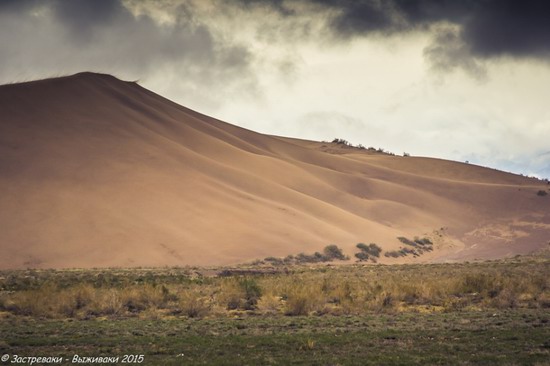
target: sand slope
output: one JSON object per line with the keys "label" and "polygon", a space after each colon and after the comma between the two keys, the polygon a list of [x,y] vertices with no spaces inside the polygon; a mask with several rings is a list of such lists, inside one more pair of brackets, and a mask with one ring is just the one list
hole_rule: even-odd
{"label": "sand slope", "polygon": [[419,258],[382,259],[389,262],[495,258],[531,251],[546,246],[550,238],[550,196],[536,196],[537,190],[550,188],[536,180],[471,165],[435,159],[392,156],[324,143],[262,135],[214,119],[182,107],[131,82],[124,82],[107,75],[83,73],[72,76],[0,87],[0,268],[195,265],[231,264],[266,257],[317,251],[334,242],[352,256],[356,242],[375,242],[387,250],[400,248],[396,236],[428,236],[434,240],[436,250]]}

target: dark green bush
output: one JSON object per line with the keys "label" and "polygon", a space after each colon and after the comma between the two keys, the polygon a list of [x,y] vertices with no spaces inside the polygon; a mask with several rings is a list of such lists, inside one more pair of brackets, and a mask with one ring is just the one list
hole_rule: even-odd
{"label": "dark green bush", "polygon": [[417,243],[414,242],[405,237],[397,237],[398,240],[404,244],[415,247],[417,246]]}
{"label": "dark green bush", "polygon": [[332,244],[325,247],[323,251],[325,257],[329,260],[337,259],[340,260],[344,260],[348,259],[343,253],[342,249],[338,248],[336,245]]}
{"label": "dark green bush", "polygon": [[422,254],[426,251],[433,251],[433,244],[431,240],[427,238],[421,238],[415,237],[414,241],[411,240],[405,237],[396,237],[400,242],[406,245],[411,246],[415,248],[414,250],[408,249],[401,249],[400,251],[404,256],[408,254],[413,254],[414,256],[418,256]]}
{"label": "dark green bush", "polygon": [[369,253],[374,256],[377,257],[379,257],[381,252],[382,252],[382,248],[378,246],[378,245],[374,243],[370,243],[369,246]]}
{"label": "dark green bush", "polygon": [[356,252],[355,257],[360,261],[365,261],[369,260],[370,256],[365,252],[362,251],[357,253]]}
{"label": "dark green bush", "polygon": [[332,140],[332,143],[340,144],[342,145],[349,146],[351,145],[347,140],[339,138],[336,138]]}
{"label": "dark green bush", "polygon": [[355,257],[359,259],[359,261],[365,261],[370,259],[371,261],[376,262],[378,257],[379,257],[381,252],[382,252],[382,248],[378,246],[378,245],[374,243],[369,243],[371,244],[367,245],[363,243],[359,243],[355,246],[362,251],[356,254],[355,253]]}
{"label": "dark green bush", "polygon": [[432,241],[430,239],[426,238],[419,239],[418,237],[415,237],[414,242],[418,244],[423,246],[428,245],[433,245]]}
{"label": "dark green bush", "polygon": [[273,265],[280,265],[284,264],[284,260],[282,258],[272,257],[266,257],[264,260],[264,261],[272,264]]}

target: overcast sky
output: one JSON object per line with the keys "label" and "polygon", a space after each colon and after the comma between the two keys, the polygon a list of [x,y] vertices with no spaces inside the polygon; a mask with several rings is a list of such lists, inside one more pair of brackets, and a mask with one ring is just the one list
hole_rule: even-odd
{"label": "overcast sky", "polygon": [[0,84],[89,71],[109,73],[126,80],[139,80],[140,84],[183,105],[234,124],[266,133],[320,140],[344,138],[353,143],[384,148],[392,152],[454,159],[540,177],[550,177],[550,1],[540,0],[296,0],[167,0],[163,1],[101,0],[0,0]]}

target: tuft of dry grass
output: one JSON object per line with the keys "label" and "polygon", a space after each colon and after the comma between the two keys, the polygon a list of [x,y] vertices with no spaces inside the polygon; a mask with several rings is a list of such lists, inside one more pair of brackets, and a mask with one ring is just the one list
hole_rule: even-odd
{"label": "tuft of dry grass", "polygon": [[194,290],[188,290],[180,295],[180,299],[178,303],[178,310],[186,316],[190,318],[202,318],[208,315],[211,311],[211,304],[208,297],[205,296],[198,291]]}
{"label": "tuft of dry grass", "polygon": [[326,305],[326,298],[320,290],[319,286],[312,283],[296,283],[288,286],[282,296],[285,301],[284,306],[284,314],[293,316],[308,315],[312,314],[314,312],[324,312]]}

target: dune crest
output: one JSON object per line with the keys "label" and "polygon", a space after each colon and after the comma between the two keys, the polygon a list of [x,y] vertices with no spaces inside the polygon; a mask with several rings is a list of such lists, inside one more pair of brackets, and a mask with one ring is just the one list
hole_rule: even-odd
{"label": "dune crest", "polygon": [[550,196],[539,196],[536,192],[550,188],[537,180],[471,165],[437,159],[394,156],[331,144],[259,134],[209,117],[176,104],[132,82],[123,82],[110,75],[82,73],[67,77],[0,86],[0,249],[0,268],[18,268],[203,265],[233,264],[260,258],[317,251],[334,242],[353,258],[356,242],[376,243],[388,252],[404,246],[396,237],[428,237],[434,242],[434,250],[419,257],[381,258],[382,263],[485,259],[527,253],[545,247],[550,239]]}

